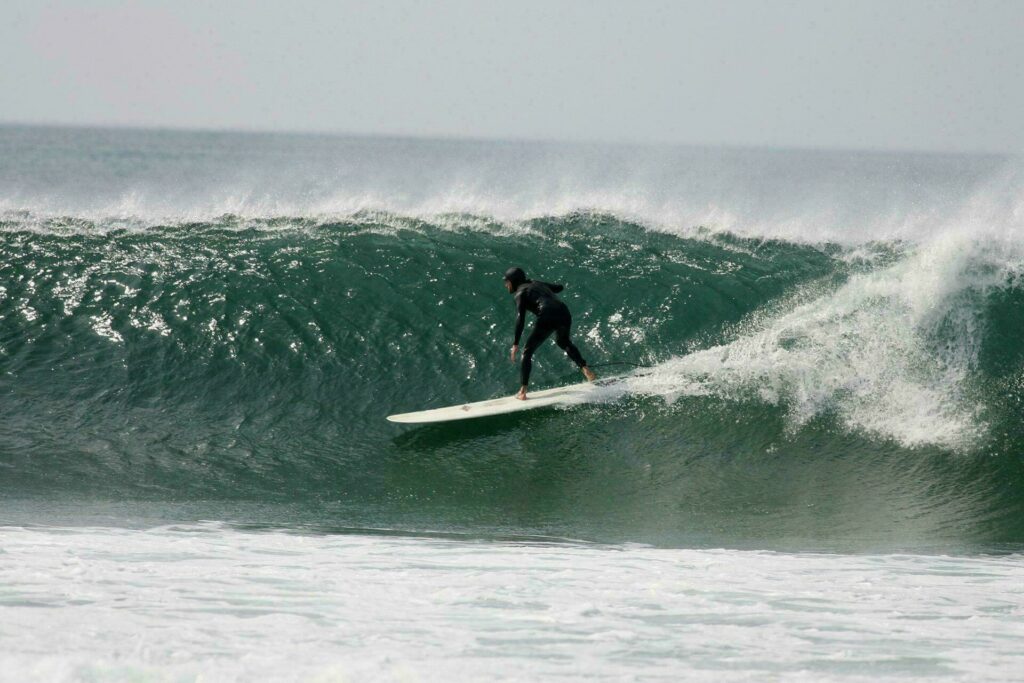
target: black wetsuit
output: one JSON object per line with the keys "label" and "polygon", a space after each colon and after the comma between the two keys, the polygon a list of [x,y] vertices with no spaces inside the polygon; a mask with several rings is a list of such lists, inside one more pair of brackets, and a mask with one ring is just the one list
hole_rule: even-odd
{"label": "black wetsuit", "polygon": [[532,354],[554,332],[556,343],[581,369],[587,365],[576,346],[572,344],[569,337],[572,320],[569,309],[555,294],[563,289],[562,285],[527,280],[515,290],[514,295],[517,315],[514,339],[514,344],[518,345],[524,328],[527,311],[533,312],[537,317],[536,323],[526,342],[521,363],[521,386],[527,386],[532,368]]}

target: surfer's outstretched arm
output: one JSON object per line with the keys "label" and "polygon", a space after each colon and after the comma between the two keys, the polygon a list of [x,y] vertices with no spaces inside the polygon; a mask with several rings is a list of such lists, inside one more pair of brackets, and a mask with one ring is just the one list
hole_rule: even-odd
{"label": "surfer's outstretched arm", "polygon": [[514,363],[515,357],[518,350],[519,343],[525,326],[526,314],[527,311],[525,297],[518,296],[515,298],[516,314],[516,320],[514,332],[514,340],[512,348],[511,358]]}

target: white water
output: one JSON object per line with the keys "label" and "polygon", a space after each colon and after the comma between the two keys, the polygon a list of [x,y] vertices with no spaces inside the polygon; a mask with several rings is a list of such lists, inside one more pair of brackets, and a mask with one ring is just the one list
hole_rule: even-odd
{"label": "white water", "polygon": [[601,546],[242,531],[213,523],[138,530],[112,528],[0,527],[0,681],[227,681],[674,680],[757,681],[772,679],[818,681],[933,680],[1006,681],[1024,672],[1024,561],[1023,557],[855,556]]}
{"label": "white water", "polygon": [[1007,220],[988,227],[959,216],[963,230],[943,229],[925,243],[910,246],[895,264],[853,275],[838,288],[808,289],[745,320],[731,343],[676,357],[624,384],[623,389],[632,393],[662,396],[670,402],[682,396],[711,395],[734,400],[752,400],[785,405],[794,430],[821,414],[832,413],[850,429],[893,440],[906,447],[933,445],[955,450],[975,446],[987,431],[982,405],[969,381],[978,358],[985,322],[981,314],[986,295],[997,289],[1018,284],[1024,268],[1024,215],[1002,215]]}

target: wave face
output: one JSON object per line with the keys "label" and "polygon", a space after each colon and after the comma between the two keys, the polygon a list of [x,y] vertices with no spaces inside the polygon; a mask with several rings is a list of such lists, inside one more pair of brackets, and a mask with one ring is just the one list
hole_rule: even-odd
{"label": "wave face", "polygon": [[[442,143],[100,131],[5,129],[0,222],[0,488],[4,497],[255,501],[296,506],[337,524],[479,529],[657,543],[779,547],[991,547],[1024,543],[1024,360],[1023,213],[1008,160],[784,152],[601,150],[489,143]],[[592,364],[639,363],[598,367],[605,375],[629,371],[628,380],[590,406],[409,430],[385,422],[387,414],[512,393],[517,377],[506,357],[514,320],[499,274],[514,263],[538,278],[566,282],[577,342]],[[551,343],[536,358],[537,386],[577,381],[575,369]],[[794,198],[745,199],[723,209],[729,197],[785,187]],[[698,160],[719,174],[683,192]],[[499,188],[491,196],[463,182],[475,169]],[[875,176],[897,166],[893,189]]]}

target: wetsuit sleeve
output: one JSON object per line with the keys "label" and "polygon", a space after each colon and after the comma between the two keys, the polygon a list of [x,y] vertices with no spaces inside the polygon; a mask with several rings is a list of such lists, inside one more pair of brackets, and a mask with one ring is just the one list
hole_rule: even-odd
{"label": "wetsuit sleeve", "polygon": [[514,345],[518,345],[520,341],[525,325],[526,311],[526,300],[524,296],[515,296],[516,316],[516,320],[514,336]]}
{"label": "wetsuit sleeve", "polygon": [[544,283],[552,292],[556,294],[560,292],[564,289],[564,285],[560,284],[552,283]]}

